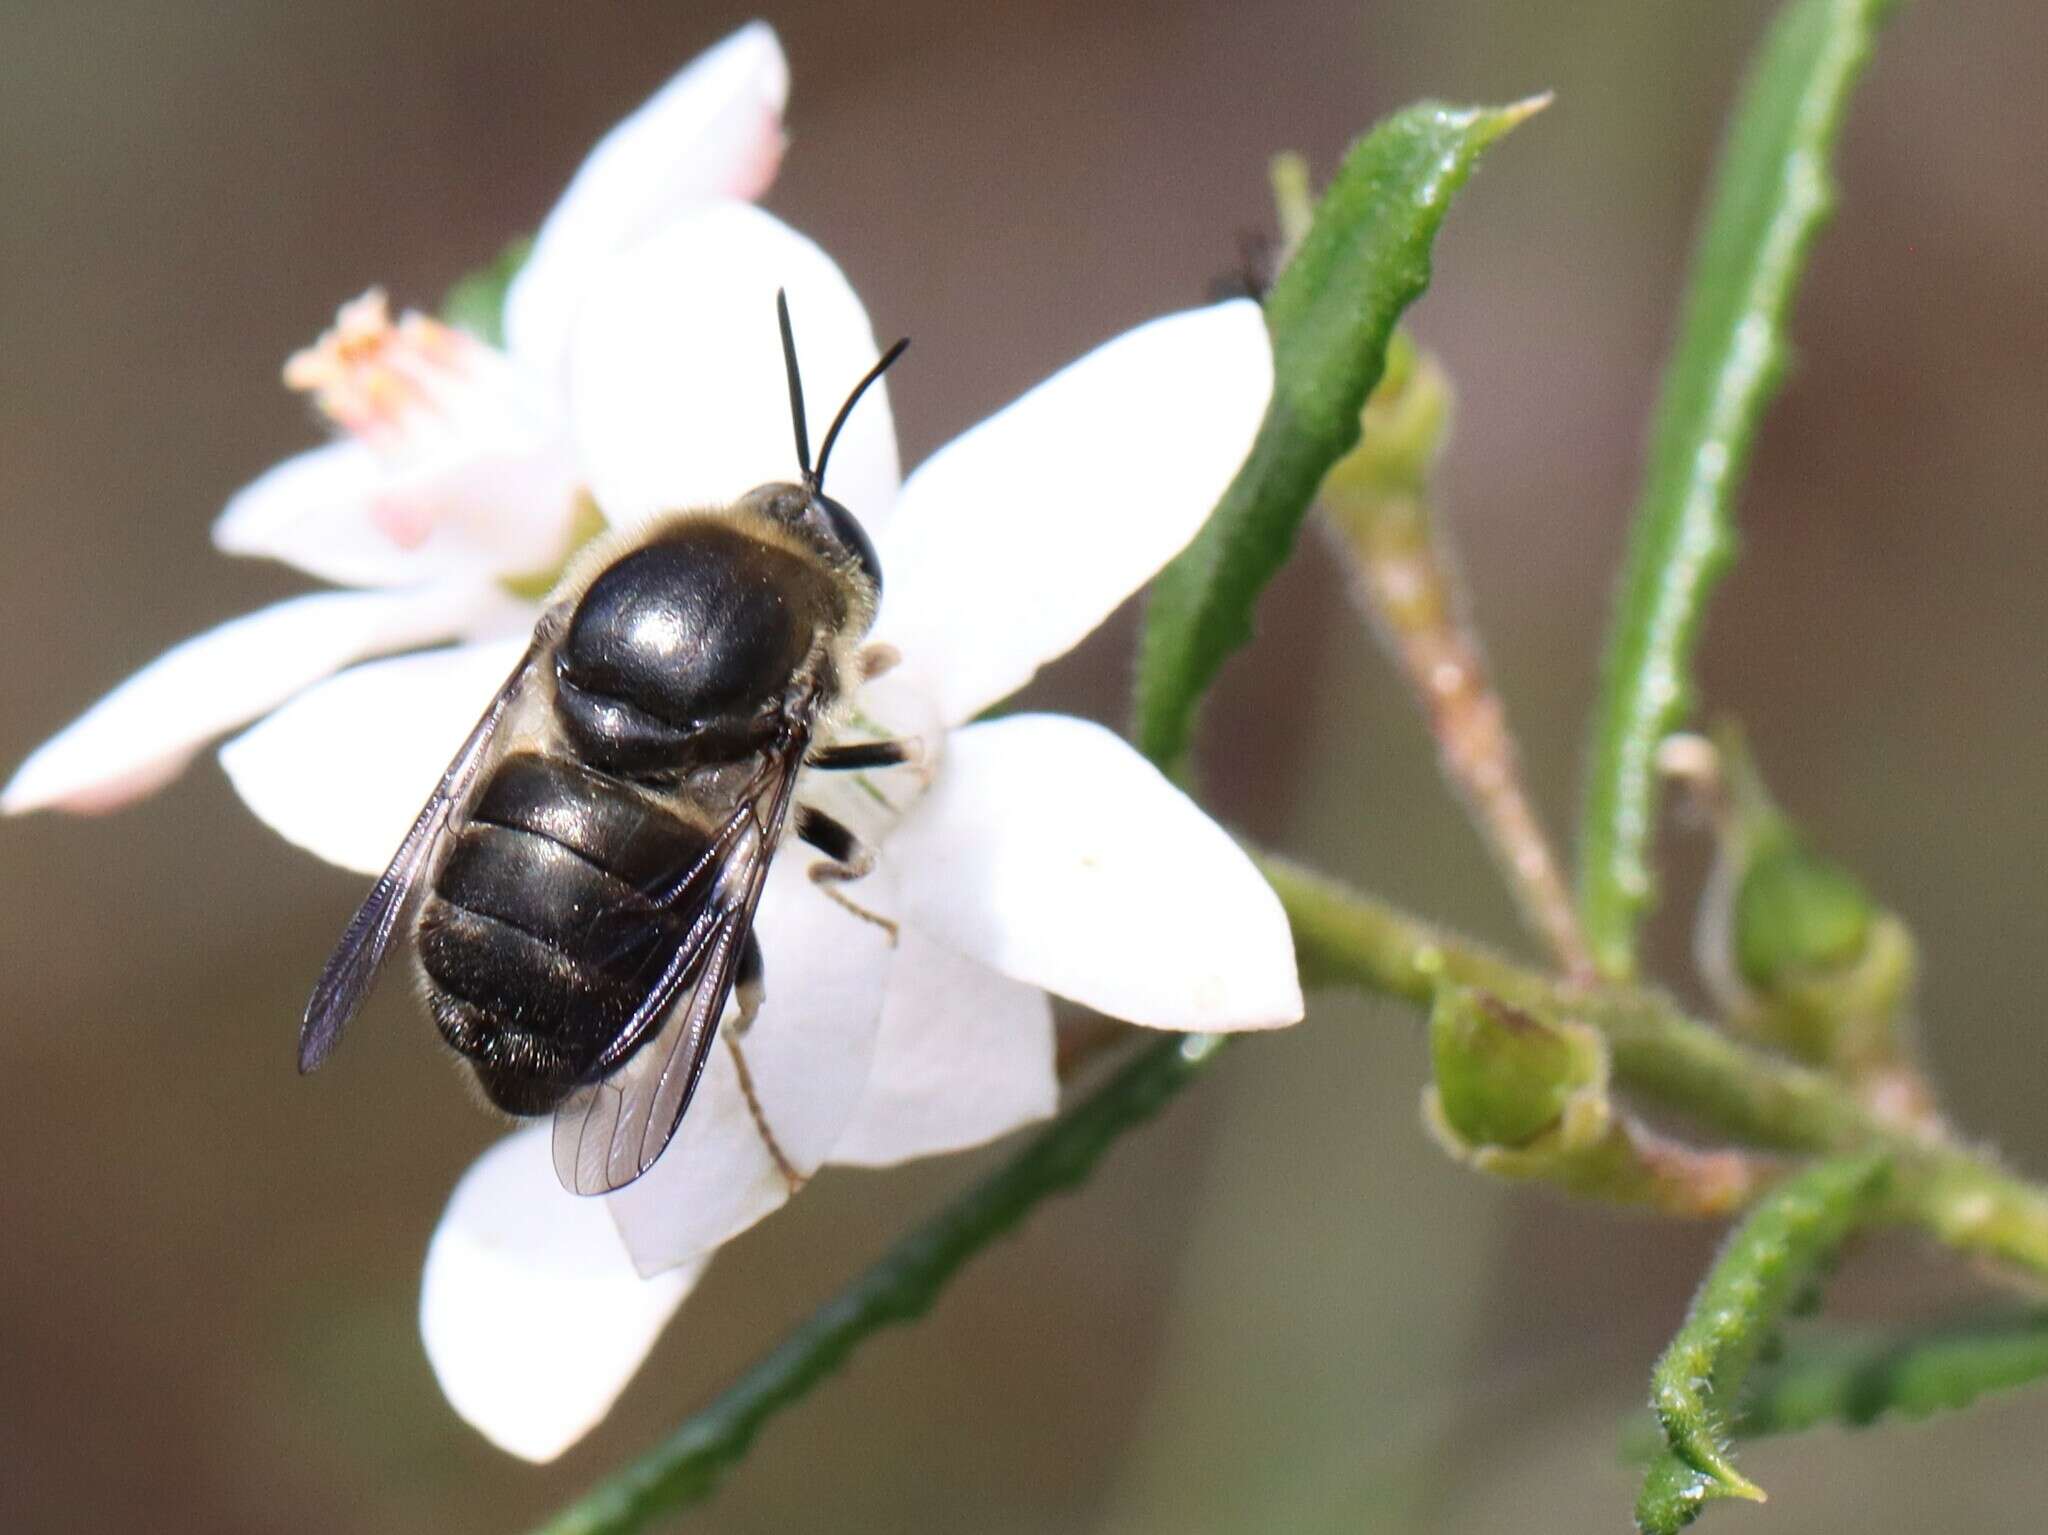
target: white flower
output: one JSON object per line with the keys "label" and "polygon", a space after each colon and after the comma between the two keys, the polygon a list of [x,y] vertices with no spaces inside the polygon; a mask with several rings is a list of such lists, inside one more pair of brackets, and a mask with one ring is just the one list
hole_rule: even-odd
{"label": "white flower", "polygon": [[273,709],[311,684],[362,658],[446,641],[511,635],[531,627],[532,607],[509,596],[499,581],[553,568],[576,530],[583,477],[576,467],[564,376],[568,334],[595,273],[616,255],[709,198],[753,198],[768,186],[780,158],[788,71],[773,31],[755,22],[694,61],[596,147],[548,218],[507,297],[505,352],[414,313],[393,320],[380,292],[344,307],[332,332],[287,364],[287,382],[311,392],[340,431],[337,441],[280,463],[233,498],[213,530],[224,552],[274,557],[353,590],[297,597],[224,624],[167,652],[29,757],[0,794],[0,810],[106,810],[152,791],[176,775],[207,742]]}
{"label": "white flower", "polygon": [[[976,718],[1085,636],[1191,538],[1244,457],[1271,388],[1270,350],[1257,306],[1241,301],[1157,319],[1097,349],[901,478],[885,389],[863,399],[832,456],[829,489],[874,536],[886,587],[874,636],[904,660],[855,699],[857,733],[921,738],[922,766],[805,780],[801,790],[881,847],[882,864],[852,895],[899,926],[899,941],[828,900],[808,879],[801,847],[774,861],[756,923],[766,961],[766,1002],[741,1048],[774,1156],[742,1091],[734,1052],[715,1050],[692,1110],[656,1167],[618,1196],[580,1201],[556,1184],[543,1125],[516,1132],[484,1156],[458,1186],[427,1258],[421,1319],[429,1354],[456,1409],[502,1446],[537,1460],[557,1454],[605,1414],[716,1248],[777,1207],[827,1162],[875,1166],[978,1144],[1054,1111],[1052,993],[1150,1027],[1221,1030],[1285,1025],[1303,1011],[1289,932],[1278,902],[1236,844],[1137,754],[1104,728],[1055,715]],[[865,312],[837,266],[813,244],[745,202],[773,169],[785,76],[770,33],[754,26],[711,52],[599,146],[548,224],[508,303],[505,355],[414,317],[392,324],[374,297],[291,366],[351,437],[277,468],[230,506],[217,535],[224,548],[270,554],[365,590],[309,596],[227,626],[160,660],[31,759],[6,792],[5,808],[106,806],[161,782],[213,734],[265,715],[220,752],[231,781],[258,816],[296,844],[349,869],[380,871],[441,770],[524,644],[536,612],[502,581],[557,561],[581,504],[622,525],[673,507],[716,505],[795,470],[772,295],[788,290],[813,422],[825,421],[878,353]]]}
{"label": "white flower", "polygon": [[[1057,1099],[1049,992],[1151,1027],[1220,1030],[1284,1025],[1302,1014],[1290,937],[1280,905],[1235,843],[1135,752],[1102,727],[1050,714],[975,719],[1080,640],[1191,538],[1245,455],[1270,389],[1270,347],[1257,306],[1242,301],[1158,319],[1101,347],[935,454],[896,489],[893,434],[864,401],[832,459],[830,491],[864,519],[877,543],[885,588],[874,638],[899,647],[904,662],[857,697],[858,732],[921,736],[927,767],[807,778],[801,791],[881,844],[882,866],[850,893],[902,926],[899,943],[830,902],[806,879],[801,847],[776,859],[759,915],[767,999],[742,1048],[757,1101],[784,1157],[805,1178],[827,1163],[878,1165],[978,1144],[1052,1112]],[[552,1458],[602,1417],[717,1247],[784,1202],[793,1191],[751,1116],[732,1056],[720,1049],[675,1140],[647,1176],[607,1200],[611,1225],[556,1185],[543,1125],[517,1132],[485,1155],[458,1186],[429,1252],[422,1329],[439,1377],[458,1411],[501,1446],[533,1459]],[[578,325],[569,365],[581,455],[600,503],[617,520],[722,499],[793,470],[772,294],[788,288],[813,420],[822,419],[876,355],[865,313],[816,247],[757,209],[712,207],[614,264]],[[510,648],[475,666],[424,658],[360,668],[263,724],[229,760],[238,785],[286,836],[368,869],[380,864],[447,752],[513,658]],[[382,771],[393,706],[440,742],[406,763],[405,788],[358,827],[359,786]],[[304,791],[305,762],[321,761],[333,793]],[[508,1327],[522,1339],[516,1372],[503,1358]]]}

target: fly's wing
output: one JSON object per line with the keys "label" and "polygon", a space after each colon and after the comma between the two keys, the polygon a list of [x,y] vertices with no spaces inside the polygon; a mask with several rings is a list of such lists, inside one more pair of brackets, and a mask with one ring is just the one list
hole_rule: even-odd
{"label": "fly's wing", "polygon": [[533,642],[462,745],[389,864],[349,924],[316,983],[303,1017],[299,1043],[299,1071],[312,1072],[324,1062],[368,995],[389,952],[392,939],[436,853],[458,805],[476,777],[496,732],[527,684],[548,642],[551,621],[544,618]]}
{"label": "fly's wing", "polygon": [[572,1194],[599,1195],[624,1187],[647,1171],[672,1139],[703,1075],[753,922],[771,858],[787,821],[795,781],[811,736],[807,719],[774,747],[763,773],[716,836],[711,851],[663,897],[673,905],[702,898],[704,904],[675,948],[664,956],[657,978],[601,1064],[601,1070],[624,1057],[625,1063],[609,1076],[578,1089],[554,1114],[553,1147],[558,1179]]}

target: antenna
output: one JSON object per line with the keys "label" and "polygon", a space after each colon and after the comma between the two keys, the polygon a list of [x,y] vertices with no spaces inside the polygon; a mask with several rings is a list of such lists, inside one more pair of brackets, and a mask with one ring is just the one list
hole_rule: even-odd
{"label": "antenna", "polygon": [[[790,314],[785,291],[778,288],[776,303],[785,363],[797,457],[806,483],[813,481],[803,394]],[[830,438],[826,446],[829,453]]]}
{"label": "antenna", "polygon": [[910,340],[906,337],[900,339],[889,348],[854,388],[832,422],[821,449],[815,472],[809,479],[813,489],[821,489],[828,459],[842,427],[855,405],[870,386],[877,381],[908,348]]}
{"label": "antenna", "polygon": [[789,307],[785,290],[778,289],[776,301],[790,397],[790,406],[798,459],[806,487],[814,494],[821,490],[827,463],[840,432],[855,405],[870,386],[876,382],[909,347],[909,338],[899,339],[856,384],[830,425],[814,468],[810,458],[806,416]]}

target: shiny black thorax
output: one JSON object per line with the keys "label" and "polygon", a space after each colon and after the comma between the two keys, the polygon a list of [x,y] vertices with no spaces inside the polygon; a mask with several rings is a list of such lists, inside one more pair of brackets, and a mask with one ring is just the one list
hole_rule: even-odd
{"label": "shiny black thorax", "polygon": [[820,559],[806,550],[769,542],[723,520],[701,518],[684,523],[673,535],[637,550],[603,572],[581,596],[556,660],[557,712],[575,754],[600,771],[656,780],[676,779],[699,767],[740,761],[772,740],[790,684],[825,634],[845,620],[843,601]]}
{"label": "shiny black thorax", "polygon": [[832,685],[829,639],[848,621],[842,585],[824,560],[797,541],[761,535],[734,520],[708,515],[689,518],[605,568],[578,597],[554,654],[550,721],[535,743],[489,766],[470,798],[420,913],[418,953],[443,1037],[472,1064],[489,1099],[514,1115],[544,1114],[591,1077],[702,905],[655,900],[708,850],[734,773],[774,747],[793,693]]}

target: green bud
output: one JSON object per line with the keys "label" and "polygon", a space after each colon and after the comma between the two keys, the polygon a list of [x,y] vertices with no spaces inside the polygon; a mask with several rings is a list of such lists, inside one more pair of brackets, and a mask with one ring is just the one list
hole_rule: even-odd
{"label": "green bud", "polygon": [[1855,1075],[1897,1062],[1901,1058],[1907,1011],[1917,974],[1917,950],[1903,922],[1882,911],[1871,917],[1859,948],[1834,966],[1784,971],[1768,992],[1759,992],[1751,1024],[1804,1059],[1837,1067]]}
{"label": "green bud", "polygon": [[1735,892],[1732,928],[1737,968],[1743,980],[1758,992],[1775,992],[1799,976],[1849,967],[1864,953],[1876,911],[1866,892],[1846,870],[1812,852],[1789,832],[1761,839],[1751,851]]}
{"label": "green bud", "polygon": [[1511,1180],[1545,1182],[1577,1195],[1688,1216],[1724,1216],[1752,1198],[1767,1170],[1739,1152],[1694,1149],[1654,1133],[1630,1118],[1610,1097],[1607,1044],[1596,1031],[1579,1022],[1535,1016],[1486,994],[1446,985],[1437,991],[1430,1030],[1435,1080],[1423,1095],[1424,1126],[1451,1158],[1482,1173]]}
{"label": "green bud", "polygon": [[1405,331],[1396,331],[1390,340],[1382,377],[1368,398],[1361,419],[1362,434],[1358,445],[1329,471],[1322,490],[1325,503],[1337,510],[1342,502],[1422,496],[1450,432],[1453,391],[1447,374],[1433,355],[1420,349]]}
{"label": "green bud", "polygon": [[1269,164],[1269,180],[1274,199],[1280,247],[1275,264],[1275,270],[1283,269],[1292,259],[1313,224],[1316,202],[1306,157],[1296,152],[1289,151],[1276,154]]}
{"label": "green bud", "polygon": [[1880,909],[1850,872],[1812,849],[1772,799],[1739,731],[1726,723],[1715,730],[1711,775],[1719,852],[1701,912],[1697,946],[1703,970],[1732,1019],[1753,1034],[1808,1061],[1855,1076],[1901,1060],[1904,1023],[1916,970],[1914,946],[1902,922]]}
{"label": "green bud", "polygon": [[1482,993],[1447,986],[1438,992],[1431,1018],[1430,1033],[1438,1107],[1445,1127],[1469,1147],[1524,1147],[1564,1121],[1575,1096],[1604,1085],[1604,1062],[1598,1039],[1579,1026],[1546,1022]]}

